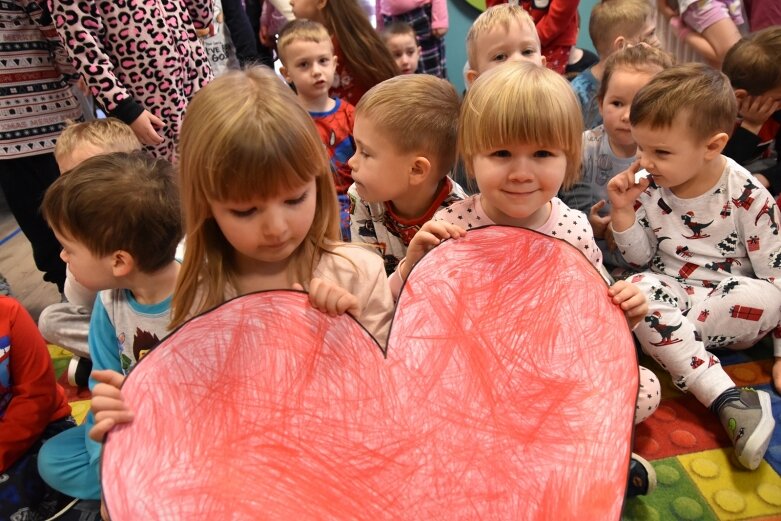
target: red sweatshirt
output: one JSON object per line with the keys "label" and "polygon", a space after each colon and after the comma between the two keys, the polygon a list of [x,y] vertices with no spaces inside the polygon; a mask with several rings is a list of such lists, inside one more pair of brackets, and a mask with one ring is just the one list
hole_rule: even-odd
{"label": "red sweatshirt", "polygon": [[[531,16],[535,23],[543,51],[550,47],[565,46],[574,46],[577,40],[579,25],[578,12],[579,0],[541,0],[537,1],[527,0],[521,0],[520,4]],[[486,0],[487,7],[507,2],[507,0]]]}
{"label": "red sweatshirt", "polygon": [[56,382],[52,361],[45,342],[29,314],[16,300],[0,295],[0,472],[4,472],[37,441],[48,424],[68,416],[71,410],[61,386]]}

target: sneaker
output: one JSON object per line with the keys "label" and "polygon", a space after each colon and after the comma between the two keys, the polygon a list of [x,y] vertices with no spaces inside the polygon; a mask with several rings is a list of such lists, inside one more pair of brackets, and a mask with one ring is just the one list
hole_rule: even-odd
{"label": "sneaker", "polygon": [[732,388],[721,394],[710,407],[717,413],[721,422],[734,446],[736,456],[740,464],[746,468],[752,470],[758,468],[768,447],[774,429],[775,423],[772,413],[770,395],[764,391],[758,391],[748,388]]}
{"label": "sneaker", "polygon": [[92,369],[92,364],[91,359],[79,357],[74,355],[71,359],[68,366],[68,383],[73,386],[82,387],[87,387]]}
{"label": "sneaker", "polygon": [[653,492],[657,485],[657,478],[655,470],[649,462],[635,453],[632,453],[630,463],[627,491],[627,497],[635,497],[641,495],[647,495]]}

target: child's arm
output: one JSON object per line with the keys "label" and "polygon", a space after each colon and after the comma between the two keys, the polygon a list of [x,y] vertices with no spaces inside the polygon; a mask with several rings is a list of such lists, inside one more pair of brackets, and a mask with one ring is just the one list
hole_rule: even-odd
{"label": "child's arm", "polygon": [[94,425],[89,429],[88,434],[91,439],[97,442],[103,442],[105,436],[115,425],[132,422],[134,416],[125,403],[121,394],[120,388],[126,377],[115,371],[108,370],[92,371],[91,377],[98,382],[92,392],[92,398],[90,410],[94,417]]}
{"label": "child's arm", "polygon": [[129,125],[144,144],[160,144],[164,139],[156,133],[155,128],[162,128],[164,124],[160,119],[146,110],[134,100],[129,92],[119,81],[113,73],[114,65],[103,49],[101,38],[105,33],[102,18],[95,3],[72,0],[52,0],[52,13],[55,20],[58,33],[67,46],[78,71],[82,76],[90,90],[103,108]]}
{"label": "child's arm", "polygon": [[389,277],[389,283],[394,302],[398,299],[402,287],[414,265],[430,250],[446,239],[451,238],[455,239],[466,235],[466,231],[462,228],[443,220],[431,220],[424,224],[415,235],[408,246],[405,258],[401,260],[395,270]]}
{"label": "child's arm", "polygon": [[626,261],[641,267],[646,264],[653,258],[656,247],[656,239],[652,230],[648,227],[644,209],[641,205],[637,205],[637,211],[635,211],[636,200],[651,183],[646,175],[636,180],[639,169],[639,162],[635,162],[630,168],[611,179],[607,185],[608,196],[611,201],[611,222],[609,226],[614,242]]}
{"label": "child's arm", "polygon": [[186,0],[184,3],[192,21],[194,29],[201,29],[208,28],[213,19],[213,4],[212,0]]}
{"label": "child's arm", "polygon": [[75,84],[79,79],[79,75],[70,59],[61,39],[56,33],[52,17],[45,2],[39,2],[32,0],[19,0],[18,2],[39,29],[49,43],[50,52],[53,58],[53,63],[55,67],[71,84]]}
{"label": "child's arm", "polygon": [[433,35],[441,39],[447,32],[449,27],[449,23],[447,5],[447,0],[431,0],[432,10],[432,21],[431,26]]}
{"label": "child's arm", "polygon": [[[9,348],[7,361],[11,383],[11,399],[0,419],[0,474],[7,469],[36,442],[41,435],[59,406],[57,387],[51,358],[44,340],[38,331],[31,317],[18,302],[9,297],[0,297],[0,327],[9,329],[0,332],[0,337],[5,336],[9,344],[1,346]],[[63,416],[67,416],[70,408],[66,406]]]}
{"label": "child's arm", "polygon": [[621,280],[612,285],[609,289],[609,293],[612,298],[614,304],[618,305],[623,311],[631,330],[648,314],[648,306],[646,297],[637,286],[627,281]]}

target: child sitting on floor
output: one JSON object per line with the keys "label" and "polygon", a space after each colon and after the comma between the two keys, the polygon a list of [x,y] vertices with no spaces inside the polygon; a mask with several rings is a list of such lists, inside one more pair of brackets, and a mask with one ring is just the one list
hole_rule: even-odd
{"label": "child sitting on floor", "polygon": [[610,55],[628,45],[633,45],[643,42],[655,47],[660,45],[655,33],[656,29],[654,12],[647,0],[603,0],[595,5],[591,12],[589,23],[589,36],[600,58],[597,63],[574,78],[571,84],[577,95],[581,105],[586,131],[603,123],[597,96],[603,76],[606,62]]}
{"label": "child sitting on floor", "polygon": [[[42,335],[51,343],[58,345],[74,354],[69,366],[69,376],[73,376],[72,383],[81,386],[86,386],[91,367],[87,338],[91,312],[95,302],[96,292],[86,288],[77,282],[67,266],[64,293],[67,302],[50,305],[43,310],[39,318],[38,325]],[[132,129],[115,117],[68,125],[57,140],[54,155],[62,174],[66,173],[93,156],[107,154],[114,152],[130,152],[140,150],[142,146]]]}
{"label": "child sitting on floor", "polygon": [[481,74],[507,61],[528,61],[542,66],[546,63],[541,51],[540,41],[533,21],[528,12],[518,5],[508,4],[501,4],[485,10],[472,24],[466,38],[467,55],[468,61],[465,76],[467,86],[471,85]]}
{"label": "child sitting on floor", "polygon": [[[91,291],[100,291],[92,312],[88,336],[89,350],[95,370],[111,369],[126,374],[144,354],[154,347],[168,332],[172,295],[179,267],[173,256],[182,235],[178,192],[171,165],[166,160],[154,159],[141,152],[97,156],[87,160],[57,180],[47,192],[41,208],[63,247],[62,257],[69,267],[75,280]],[[84,424],[52,438],[43,445],[37,466],[45,481],[55,489],[73,497],[85,500],[100,500],[101,492],[98,470],[100,461],[100,446],[86,437],[94,421],[90,413]],[[90,389],[97,382],[90,378]]]}
{"label": "child sitting on floor", "polygon": [[[762,30],[740,41],[728,51],[721,70],[729,77],[737,99],[740,122],[725,147],[723,154],[749,169],[762,184],[777,198],[781,192],[781,90],[781,25]],[[772,158],[771,142],[775,149],[775,162]]]}
{"label": "child sitting on floor", "polygon": [[352,241],[376,245],[385,262],[387,274],[393,273],[399,260],[405,257],[408,244],[419,228],[439,210],[465,197],[462,188],[449,177],[456,160],[456,136],[460,103],[457,93],[450,82],[428,75],[407,75],[393,78],[376,86],[366,94],[357,107],[354,134],[357,152],[349,161],[355,183],[350,188]]}
{"label": "child sitting on floor", "polygon": [[37,456],[42,442],[63,431],[75,426],[63,389],[56,381],[51,357],[45,341],[41,336],[28,312],[13,298],[0,296],[0,499],[0,519],[48,519],[58,508],[57,496],[40,478],[37,468]]}
{"label": "child sitting on floor", "polygon": [[609,207],[606,188],[608,181],[615,175],[627,169],[635,160],[637,146],[630,133],[629,112],[632,100],[639,89],[650,81],[655,74],[672,66],[672,59],[667,53],[647,45],[638,45],[623,48],[609,57],[605,62],[604,75],[597,94],[600,113],[604,119],[604,124],[583,133],[583,151],[581,177],[570,190],[562,190],[558,196],[568,206],[586,213],[603,256],[603,264],[608,268],[630,268],[617,250],[609,227]]}
{"label": "child sitting on floor", "polygon": [[[781,311],[781,238],[778,234],[778,209],[770,194],[743,168],[721,154],[734,124],[737,111],[735,96],[725,75],[706,66],[690,64],[674,67],[660,73],[638,92],[631,106],[630,121],[640,160],[608,183],[614,241],[627,261],[640,265],[650,262],[650,270],[630,278],[649,298],[649,312],[634,331],[643,349],[670,373],[677,388],[689,392],[718,417],[733,444],[738,461],[748,469],[757,469],[769,444],[774,426],[770,397],[767,392],[738,388],[714,355],[706,350],[719,347],[746,348],[779,325]],[[775,358],[773,377],[776,388],[781,390],[781,338],[773,337]]]}

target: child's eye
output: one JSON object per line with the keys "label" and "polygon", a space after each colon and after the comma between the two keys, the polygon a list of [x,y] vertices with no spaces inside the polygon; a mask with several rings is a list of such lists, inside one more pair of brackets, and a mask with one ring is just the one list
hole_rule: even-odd
{"label": "child's eye", "polygon": [[298,64],[298,67],[303,69],[308,67],[308,63],[307,62],[303,62]]}
{"label": "child's eye", "polygon": [[623,103],[621,101],[615,100],[610,102],[611,105],[617,108],[619,108],[623,107]]}
{"label": "child's eye", "polygon": [[308,189],[302,195],[297,198],[285,201],[285,204],[292,206],[296,206],[304,202],[306,199],[309,193]]}
{"label": "child's eye", "polygon": [[669,151],[663,150],[655,150],[655,154],[659,156],[664,156],[669,155]]}
{"label": "child's eye", "polygon": [[240,218],[247,217],[251,216],[256,210],[256,208],[252,208],[241,210],[235,209],[231,209],[230,212],[232,215]]}
{"label": "child's eye", "polygon": [[489,154],[493,157],[508,158],[512,156],[512,155],[510,151],[505,149],[500,149],[502,150],[497,150]]}
{"label": "child's eye", "polygon": [[534,157],[541,158],[555,157],[553,156],[555,155],[553,152],[546,150],[539,150],[534,152]]}
{"label": "child's eye", "polygon": [[401,58],[403,56],[403,52],[398,52],[398,51],[393,53],[393,57],[396,59]]}
{"label": "child's eye", "polygon": [[537,53],[536,49],[527,49],[522,52],[522,55],[527,56],[531,56],[537,54]]}
{"label": "child's eye", "polygon": [[330,63],[330,59],[328,58],[321,58],[320,60],[320,64],[323,65],[328,65],[326,64]]}
{"label": "child's eye", "polygon": [[498,53],[493,57],[492,61],[496,61],[499,62],[504,61],[507,59],[507,55],[504,53]]}

